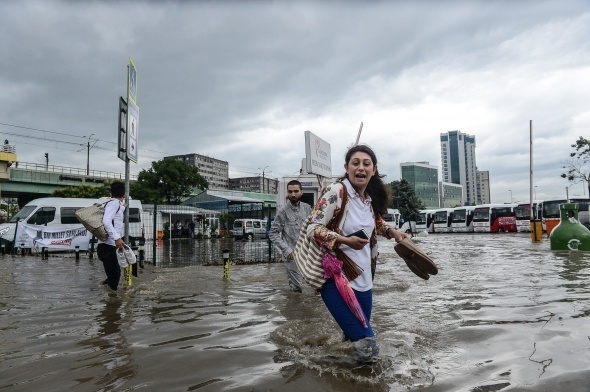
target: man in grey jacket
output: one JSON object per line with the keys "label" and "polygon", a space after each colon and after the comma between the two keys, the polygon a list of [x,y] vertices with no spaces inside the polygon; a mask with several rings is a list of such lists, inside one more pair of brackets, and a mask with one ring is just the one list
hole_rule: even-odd
{"label": "man in grey jacket", "polygon": [[286,265],[289,284],[292,291],[297,292],[302,292],[302,277],[300,272],[294,259],[294,251],[302,223],[308,217],[311,212],[311,207],[307,204],[299,201],[303,194],[300,181],[292,180],[287,185],[287,196],[289,201],[278,211],[269,231],[269,237],[281,253],[282,260]]}

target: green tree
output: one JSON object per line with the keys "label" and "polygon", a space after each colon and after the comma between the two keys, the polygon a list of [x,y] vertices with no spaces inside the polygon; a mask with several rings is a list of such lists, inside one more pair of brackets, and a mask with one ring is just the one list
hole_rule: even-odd
{"label": "green tree", "polygon": [[402,217],[407,220],[415,220],[420,209],[425,209],[423,202],[416,196],[414,187],[405,179],[394,181],[387,185],[391,188],[392,197],[391,208],[399,210]]}
{"label": "green tree", "polygon": [[571,160],[562,167],[567,171],[560,176],[575,184],[584,181],[587,185],[590,198],[590,140],[583,138],[581,135],[578,140],[570,146],[576,150],[570,153]]}
{"label": "green tree", "polygon": [[193,188],[197,187],[203,189],[208,189],[208,183],[206,179],[199,174],[199,170],[195,167],[177,159],[165,159],[153,162],[150,169],[140,171],[137,181],[131,187],[130,192],[134,199],[138,199],[145,203],[158,203],[177,204],[183,201],[187,197],[191,195]]}
{"label": "green tree", "polygon": [[55,197],[80,198],[93,198],[108,197],[110,194],[110,182],[105,182],[103,185],[99,186],[86,185],[72,186],[57,188],[53,191],[51,195]]}

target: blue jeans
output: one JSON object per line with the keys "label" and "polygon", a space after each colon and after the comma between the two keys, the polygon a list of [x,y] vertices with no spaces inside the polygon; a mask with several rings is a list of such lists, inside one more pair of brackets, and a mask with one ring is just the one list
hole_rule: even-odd
{"label": "blue jeans", "polygon": [[338,291],[333,279],[328,279],[321,289],[320,293],[326,306],[342,330],[346,339],[354,342],[367,337],[374,337],[374,333],[370,324],[370,320],[372,308],[372,290],[360,292],[353,289],[354,292],[367,320],[368,327],[365,329],[361,323],[350,309]]}

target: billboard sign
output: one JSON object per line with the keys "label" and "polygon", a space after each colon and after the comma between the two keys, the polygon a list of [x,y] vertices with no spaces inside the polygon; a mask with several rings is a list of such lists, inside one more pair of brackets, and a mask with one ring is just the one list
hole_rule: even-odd
{"label": "billboard sign", "polygon": [[127,157],[133,162],[137,163],[138,155],[137,144],[138,146],[138,131],[139,109],[132,101],[128,100],[127,128],[127,132],[128,136],[127,141]]}
{"label": "billboard sign", "polygon": [[309,131],[305,131],[305,148],[306,156],[305,160],[307,173],[314,174],[328,178],[332,178],[331,151],[331,145]]}
{"label": "billboard sign", "polygon": [[128,107],[127,114],[127,158],[135,163],[138,161],[138,132],[139,112],[139,108],[137,104],[137,70],[133,61],[130,57],[129,59],[128,72],[128,86],[127,103]]}

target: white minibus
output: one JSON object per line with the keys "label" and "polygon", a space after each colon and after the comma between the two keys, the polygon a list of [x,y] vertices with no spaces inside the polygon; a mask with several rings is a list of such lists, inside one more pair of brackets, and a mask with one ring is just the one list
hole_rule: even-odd
{"label": "white minibus", "polygon": [[[92,234],[84,228],[75,215],[78,209],[89,206],[95,203],[105,203],[109,198],[92,199],[82,198],[64,198],[48,197],[33,200],[27,204],[7,222],[0,225],[0,242],[12,245],[19,248],[40,250],[45,247],[48,251],[73,250],[77,247],[80,251],[88,249]],[[131,244],[143,236],[143,226],[141,220],[142,206],[140,201],[131,199],[129,212],[129,235]]]}

